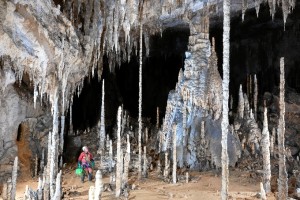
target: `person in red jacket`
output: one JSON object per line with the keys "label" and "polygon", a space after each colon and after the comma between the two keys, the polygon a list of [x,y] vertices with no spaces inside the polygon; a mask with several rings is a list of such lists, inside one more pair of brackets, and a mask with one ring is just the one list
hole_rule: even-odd
{"label": "person in red jacket", "polygon": [[89,151],[87,147],[88,146],[84,146],[82,149],[83,151],[80,155],[78,159],[79,164],[80,164],[85,171],[81,177],[81,181],[84,182],[84,179],[86,173],[88,176],[88,180],[91,181],[92,179],[92,165],[93,157],[91,153]]}

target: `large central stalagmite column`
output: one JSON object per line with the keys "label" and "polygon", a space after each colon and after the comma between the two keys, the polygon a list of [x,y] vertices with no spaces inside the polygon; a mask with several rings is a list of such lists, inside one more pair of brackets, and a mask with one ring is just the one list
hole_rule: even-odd
{"label": "large central stalagmite column", "polygon": [[285,97],[284,99],[285,91],[285,81],[284,72],[285,74],[284,65],[284,58],[280,58],[280,88],[279,105],[280,111],[278,125],[278,132],[277,130],[278,136],[278,140],[279,160],[279,169],[278,190],[278,199],[280,199],[284,200],[288,198],[288,179],[286,170],[285,159],[286,159],[285,152]]}
{"label": "large central stalagmite column", "polygon": [[230,43],[229,45],[230,39],[229,41],[230,35],[230,0],[224,0],[223,3],[224,20],[223,25],[223,81],[222,85],[223,97],[222,122],[221,124],[222,134],[222,152],[221,156],[222,168],[222,182],[221,199],[224,200],[228,199],[228,179],[229,175],[228,164],[229,163],[228,159],[227,144],[228,128],[229,124],[228,113],[229,86],[229,75]]}

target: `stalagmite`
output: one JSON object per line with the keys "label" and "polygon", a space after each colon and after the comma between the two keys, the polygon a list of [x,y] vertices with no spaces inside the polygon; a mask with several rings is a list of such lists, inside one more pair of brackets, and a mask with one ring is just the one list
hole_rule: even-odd
{"label": "stalagmite", "polygon": [[42,200],[43,198],[43,181],[41,177],[39,177],[38,186],[37,190],[38,200]]}
{"label": "stalagmite", "polygon": [[148,141],[148,127],[145,128],[145,132],[144,141],[146,145]]}
{"label": "stalagmite", "polygon": [[227,200],[228,198],[228,183],[229,175],[228,164],[229,164],[227,148],[227,140],[229,123],[228,114],[228,109],[229,87],[229,68],[230,40],[230,0],[224,0],[223,3],[224,20],[223,23],[223,75],[222,90],[223,94],[222,109],[222,120],[221,125],[222,135],[222,139],[221,143],[222,147],[221,159],[222,169],[222,180],[221,199],[223,200]]}
{"label": "stalagmite", "polygon": [[182,152],[182,162],[185,162],[186,161],[187,149],[188,148],[184,148],[187,146],[187,138],[188,140],[187,134],[187,130],[186,132],[187,126],[187,105],[185,100],[184,103],[182,110],[183,108],[182,114],[183,112],[183,121],[182,130],[183,134],[182,132],[182,137],[181,144],[183,149]]}
{"label": "stalagmite", "polygon": [[157,112],[156,125],[157,130],[159,127],[159,107],[157,107]]}
{"label": "stalagmite", "polygon": [[161,174],[161,163],[160,158],[157,162],[157,173],[159,177]]}
{"label": "stalagmite", "polygon": [[244,117],[244,100],[242,88],[242,85],[240,85],[239,94],[238,109],[238,117],[241,119],[245,118]]}
{"label": "stalagmite", "polygon": [[106,136],[105,131],[105,103],[104,105],[105,101],[104,102],[105,98],[105,83],[103,79],[102,84],[102,95],[101,112],[101,117],[100,126],[99,143],[99,151],[101,156],[104,151],[105,139],[105,134]]}
{"label": "stalagmite", "polygon": [[258,91],[257,78],[255,73],[254,78],[254,95],[253,99],[254,107],[254,118],[257,119],[257,103],[258,95]]}
{"label": "stalagmite", "polygon": [[168,151],[166,151],[165,154],[165,164],[164,173],[164,177],[165,179],[168,178],[169,174],[169,164],[168,155]]}
{"label": "stalagmite", "polygon": [[94,186],[90,186],[89,191],[88,195],[89,193],[88,197],[89,195],[89,200],[94,200],[95,188]]}
{"label": "stalagmite", "polygon": [[110,161],[109,166],[109,172],[112,172],[112,169],[113,165],[112,167],[113,163],[113,153],[112,140],[110,140],[109,143],[109,163]]}
{"label": "stalagmite", "polygon": [[62,171],[60,169],[60,171],[57,175],[56,180],[56,184],[55,188],[56,187],[54,195],[54,197],[50,199],[53,200],[51,199],[56,200],[61,200],[62,193],[61,182]]}
{"label": "stalagmite", "polygon": [[177,138],[176,134],[177,130],[176,131],[177,127],[174,123],[173,128],[173,143],[172,141],[173,145],[173,149],[172,147],[173,153],[173,163],[172,178],[173,183],[174,185],[177,181],[177,175],[176,177],[177,171],[176,173],[177,169],[177,152],[176,154],[177,143],[176,145]]}
{"label": "stalagmite", "polygon": [[116,173],[116,197],[120,197],[121,191],[121,180],[122,176],[121,175],[122,171],[121,164],[122,166],[121,162],[123,162],[121,156],[121,135],[120,137],[121,131],[121,118],[122,112],[121,107],[119,107],[117,117],[118,122],[117,139],[117,156]]}
{"label": "stalagmite", "polygon": [[15,157],[14,163],[12,171],[12,175],[11,182],[12,186],[11,191],[11,199],[14,200],[16,195],[16,190],[17,178],[18,162],[18,157]]}
{"label": "stalagmite", "polygon": [[45,156],[45,150],[43,147],[42,151],[42,155],[40,163],[40,167],[39,171],[40,169],[40,174],[43,174],[44,170],[44,166],[45,160],[44,162]]}
{"label": "stalagmite", "polygon": [[147,164],[148,164],[147,161],[147,149],[145,145],[144,147],[143,162],[143,177],[146,178],[147,178],[148,169]]}
{"label": "stalagmite", "polygon": [[9,199],[8,194],[8,185],[6,181],[4,184],[3,182],[2,189],[2,199],[5,200],[5,199]]}
{"label": "stalagmite", "polygon": [[128,133],[127,135],[127,143],[126,154],[124,160],[124,169],[123,176],[122,180],[123,178],[122,184],[123,184],[122,188],[123,188],[128,185],[128,177],[129,171],[130,155],[130,138]]}
{"label": "stalagmite", "polygon": [[263,127],[261,143],[263,159],[263,169],[264,173],[263,174],[263,184],[265,192],[268,193],[271,191],[270,182],[271,178],[271,174],[270,155],[270,142],[268,126],[267,109],[265,106],[264,111],[264,116]]}
{"label": "stalagmite", "polygon": [[286,158],[285,153],[285,78],[284,73],[285,75],[284,64],[284,57],[280,58],[280,88],[279,107],[280,111],[278,123],[278,132],[277,130],[278,138],[278,143],[279,163],[279,168],[278,189],[278,199],[287,199],[288,197],[288,179],[286,170],[286,166],[285,162]]}
{"label": "stalagmite", "polygon": [[186,172],[186,183],[189,183],[189,174],[190,173]]}
{"label": "stalagmite", "polygon": [[244,101],[244,119],[250,118],[250,112],[251,114],[250,110],[250,107],[248,97],[245,93],[244,95],[244,99],[243,97]]}
{"label": "stalagmite", "polygon": [[101,198],[101,196],[103,189],[102,175],[100,170],[99,169],[96,173],[95,180],[95,189],[94,200],[100,200]]}
{"label": "stalagmite", "polygon": [[139,59],[139,106],[138,121],[139,125],[138,130],[138,147],[139,151],[138,160],[138,178],[140,181],[142,174],[142,146],[141,142],[142,128],[142,45],[143,39],[142,41],[143,26],[141,21],[140,24],[140,40]]}
{"label": "stalagmite", "polygon": [[273,158],[274,156],[274,143],[275,143],[274,139],[274,135],[272,134],[270,138],[270,154]]}
{"label": "stalagmite", "polygon": [[267,200],[266,195],[266,191],[265,190],[262,182],[260,182],[261,198],[261,200]]}
{"label": "stalagmite", "polygon": [[35,162],[35,169],[34,176],[37,177],[38,173],[38,156],[36,153]]}

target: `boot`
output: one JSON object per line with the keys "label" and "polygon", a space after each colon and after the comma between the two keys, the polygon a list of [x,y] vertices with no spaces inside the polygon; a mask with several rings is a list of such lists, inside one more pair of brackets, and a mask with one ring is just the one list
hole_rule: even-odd
{"label": "boot", "polygon": [[90,172],[88,175],[88,180],[91,181],[92,179],[92,174]]}
{"label": "boot", "polygon": [[84,183],[85,174],[84,173],[81,177],[81,182]]}

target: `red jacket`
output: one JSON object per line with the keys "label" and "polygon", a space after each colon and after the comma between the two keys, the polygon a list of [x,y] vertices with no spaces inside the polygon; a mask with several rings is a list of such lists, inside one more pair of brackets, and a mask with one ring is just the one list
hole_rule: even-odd
{"label": "red jacket", "polygon": [[92,154],[90,152],[84,153],[86,152],[82,152],[79,157],[78,160],[79,161],[83,164],[85,163],[89,163],[93,158]]}

